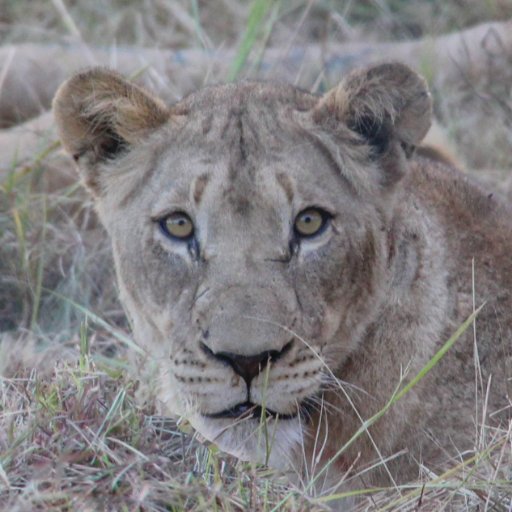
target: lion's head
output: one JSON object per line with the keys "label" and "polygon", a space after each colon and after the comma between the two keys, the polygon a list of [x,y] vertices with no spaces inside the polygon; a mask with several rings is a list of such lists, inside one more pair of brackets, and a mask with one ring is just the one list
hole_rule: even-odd
{"label": "lion's head", "polygon": [[287,86],[262,83],[244,83],[215,86],[199,91],[170,107],[109,70],[95,69],[77,74],[61,87],[53,104],[64,148],[75,158],[84,181],[95,197],[99,215],[111,236],[121,297],[131,320],[137,342],[159,362],[161,396],[169,411],[187,416],[195,427],[223,448],[245,459],[268,460],[275,466],[287,466],[316,413],[319,394],[359,342],[389,291],[388,234],[395,189],[406,170],[410,150],[422,139],[430,124],[431,101],[423,79],[401,64],[386,64],[350,74],[340,85],[320,98]]}

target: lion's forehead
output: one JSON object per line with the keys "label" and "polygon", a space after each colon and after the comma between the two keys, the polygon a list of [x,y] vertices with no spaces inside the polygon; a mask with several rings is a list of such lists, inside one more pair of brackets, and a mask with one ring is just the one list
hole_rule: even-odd
{"label": "lion's forehead", "polygon": [[223,84],[206,87],[189,95],[176,105],[174,112],[178,114],[186,113],[188,115],[192,113],[216,110],[227,110],[231,107],[237,109],[253,105],[261,107],[266,105],[274,109],[285,106],[290,106],[299,110],[308,110],[316,104],[318,97],[296,88],[291,85],[268,82],[256,82],[246,81],[235,83]]}
{"label": "lion's forehead", "polygon": [[[147,200],[157,209],[157,203],[190,201],[193,207],[206,204],[219,208],[228,208],[235,214],[256,209],[270,213],[283,208],[288,215],[288,208],[319,204],[334,207],[350,192],[340,170],[319,142],[310,137],[293,117],[280,116],[268,109],[260,112],[222,112],[209,123],[206,112],[196,119],[188,120],[178,137],[163,138],[164,149],[156,162],[151,184],[145,184]],[[206,135],[200,126],[207,122]],[[343,154],[343,142],[337,149]]]}
{"label": "lion's forehead", "polygon": [[[211,104],[204,110],[195,108],[175,128],[175,142],[173,146],[201,154],[205,161],[216,159],[223,155],[229,155],[234,170],[242,164],[248,164],[256,159],[271,159],[291,151],[293,147],[304,141],[300,133],[299,116],[294,106],[253,97],[250,101],[233,102],[232,99]],[[170,127],[172,130],[173,124],[171,119]]]}
{"label": "lion's forehead", "polygon": [[[180,108],[164,127],[131,153],[128,167],[133,171],[126,173],[126,166],[113,188],[127,192],[115,195],[131,198],[144,198],[145,204],[155,210],[164,205],[191,203],[194,209],[198,203],[206,204],[210,196],[213,209],[230,208],[234,213],[249,212],[253,207],[274,216],[277,212],[285,221],[290,205],[297,207],[318,204],[328,207],[340,202],[346,183],[342,175],[354,162],[350,140],[343,136],[330,148],[313,132],[318,129],[304,111],[318,101],[315,97],[298,91],[292,87],[250,83],[214,87],[193,95],[179,104]],[[141,202],[132,205],[140,210]]]}

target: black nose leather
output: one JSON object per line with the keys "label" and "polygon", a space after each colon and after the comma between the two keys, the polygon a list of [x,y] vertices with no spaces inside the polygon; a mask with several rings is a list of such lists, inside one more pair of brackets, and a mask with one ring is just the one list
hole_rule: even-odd
{"label": "black nose leather", "polygon": [[202,346],[203,350],[210,355],[230,365],[235,372],[244,379],[247,385],[266,368],[269,362],[275,362],[287,352],[291,348],[292,340],[285,345],[281,351],[276,350],[266,351],[253,356],[249,356],[228,352],[221,352],[215,353],[204,344]]}
{"label": "black nose leather", "polygon": [[234,371],[239,375],[249,384],[255,376],[256,376],[264,369],[272,358],[272,354],[269,352],[264,352],[255,356],[242,356],[230,353],[223,353],[217,354],[217,357],[221,358],[229,364],[230,364]]}

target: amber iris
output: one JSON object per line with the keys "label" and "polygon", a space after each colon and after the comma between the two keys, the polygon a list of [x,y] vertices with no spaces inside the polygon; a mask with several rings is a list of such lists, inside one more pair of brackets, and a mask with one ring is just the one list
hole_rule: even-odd
{"label": "amber iris", "polygon": [[294,229],[299,236],[306,237],[310,237],[320,233],[324,226],[327,220],[327,215],[321,210],[314,208],[308,208],[298,214],[295,220]]}
{"label": "amber iris", "polygon": [[192,221],[188,215],[182,212],[176,212],[167,216],[160,221],[160,224],[164,232],[172,238],[181,239],[188,239],[194,234],[194,226]]}

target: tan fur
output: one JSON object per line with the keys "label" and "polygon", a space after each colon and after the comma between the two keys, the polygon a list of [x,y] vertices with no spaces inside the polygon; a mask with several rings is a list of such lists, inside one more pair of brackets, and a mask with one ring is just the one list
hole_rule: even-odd
{"label": "tan fur", "polygon": [[[431,102],[424,80],[401,64],[385,64],[353,73],[321,99],[288,86],[257,83],[230,84],[201,90],[168,109],[104,69],[77,75],[61,87],[53,104],[63,145],[75,156],[84,181],[94,182],[98,212],[111,236],[121,296],[132,323],[136,340],[160,366],[160,396],[167,414],[184,414],[201,433],[233,454],[314,476],[337,453],[336,460],[316,483],[319,488],[337,483],[350,467],[345,484],[356,488],[362,481],[351,476],[377,463],[378,468],[364,474],[365,485],[379,485],[416,478],[418,461],[437,472],[451,455],[471,456],[476,429],[503,425],[511,419],[512,305],[512,228],[510,210],[454,169],[411,156],[430,125]],[[349,444],[352,435],[387,403],[402,379],[409,382],[427,363],[473,309],[485,302],[475,326],[481,376],[475,397],[475,347],[472,330],[466,332],[441,362],[371,428]],[[263,429],[258,419],[209,417],[246,401],[248,385],[226,358],[236,357],[245,362],[263,352],[273,359],[250,383],[250,400],[282,416],[267,419]],[[296,214],[311,206],[323,208],[333,216],[324,231],[314,238],[297,241],[292,228]],[[155,220],[173,211],[186,212],[195,224],[196,240],[185,242],[167,238]],[[100,146],[110,138],[122,143],[104,154]],[[490,385],[483,417],[481,393]],[[381,460],[399,453],[399,457],[384,465]]]}

